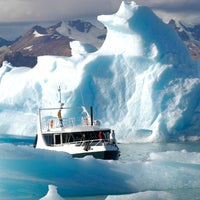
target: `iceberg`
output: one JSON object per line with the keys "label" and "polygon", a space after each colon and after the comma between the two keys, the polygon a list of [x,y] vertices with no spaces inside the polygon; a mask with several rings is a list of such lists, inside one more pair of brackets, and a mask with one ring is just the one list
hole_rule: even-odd
{"label": "iceberg", "polygon": [[148,191],[144,192],[139,192],[135,194],[119,195],[113,195],[108,196],[105,200],[133,200],[131,199],[138,200],[148,200],[152,199],[157,200],[164,200],[168,199],[175,200],[176,198],[171,194],[166,192],[160,191],[159,192],[153,191]]}
{"label": "iceberg", "polygon": [[65,199],[61,197],[57,192],[57,187],[53,185],[49,185],[48,188],[49,189],[46,195],[39,200],[63,200]]}
{"label": "iceberg", "polygon": [[106,39],[102,47],[97,51],[90,53],[82,51],[78,53],[77,49],[72,57],[42,56],[38,58],[37,65],[32,69],[25,67],[16,68],[5,61],[0,69],[0,134],[6,134],[28,135],[32,136],[36,134],[36,121],[37,109],[41,106],[45,107],[56,106],[58,102],[58,95],[56,92],[59,85],[61,86],[63,92],[62,96],[66,106],[78,106],[84,104],[86,107],[93,106],[95,118],[101,119],[102,124],[110,126],[116,130],[116,136],[120,142],[145,142],[170,141],[199,140],[200,136],[200,95],[199,62],[194,62],[191,57],[186,47],[174,31],[163,22],[147,7],[137,5],[132,0],[131,2],[123,1],[117,13],[110,15],[103,15],[98,17],[98,20],[105,24],[108,30]]}

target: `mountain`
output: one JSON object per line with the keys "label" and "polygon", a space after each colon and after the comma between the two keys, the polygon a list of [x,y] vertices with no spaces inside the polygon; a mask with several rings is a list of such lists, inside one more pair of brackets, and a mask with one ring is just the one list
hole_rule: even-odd
{"label": "mountain", "polygon": [[[37,25],[33,27],[28,31],[24,35],[14,42],[7,43],[7,48],[0,48],[0,63],[2,64],[3,61],[6,60],[12,64],[12,65],[17,67],[21,66],[34,67],[37,62],[37,57],[43,55],[52,55],[65,56],[70,57],[72,52],[71,51],[70,42],[75,41],[75,40],[80,41],[84,44],[88,44],[95,48],[89,48],[93,51],[97,50],[102,44],[106,36],[106,30],[103,26],[100,28],[96,26],[89,22],[80,20],[72,20],[74,21],[61,22],[52,26],[45,28]],[[3,44],[6,45],[6,40]]]}
{"label": "mountain", "polygon": [[0,47],[4,46],[8,46],[12,44],[14,41],[9,41],[4,39],[0,37]]}
{"label": "mountain", "polygon": [[90,21],[86,21],[78,19],[76,20],[63,22],[55,29],[61,34],[67,36],[83,43],[89,44],[96,48],[97,49],[99,49],[103,43],[106,37],[106,33],[107,31],[105,26],[101,23],[96,20]]}
{"label": "mountain", "polygon": [[179,36],[186,45],[187,46],[190,53],[194,60],[195,59],[200,59],[200,24],[198,25],[189,25],[185,24],[182,22],[178,22],[174,20],[170,20],[169,25],[171,27],[177,32]]}
{"label": "mountain", "polygon": [[11,49],[8,47],[11,45],[19,39],[18,37],[15,41],[9,41],[2,38],[0,38],[0,66],[4,60],[8,60],[7,59],[6,57],[12,53]]}
{"label": "mountain", "polygon": [[[37,57],[43,55],[54,55],[67,56],[71,56],[71,52],[69,42],[74,41],[66,36],[64,36],[57,32],[55,28],[53,27],[44,28],[40,26],[35,26],[32,28],[26,33],[16,41],[9,46],[7,51],[4,55],[3,59],[6,60],[16,67],[21,66],[33,67],[36,65],[37,61]],[[1,62],[3,61],[2,59]]]}
{"label": "mountain", "polygon": [[73,40],[63,35],[62,35],[56,31],[57,30],[52,27],[46,28],[44,28],[40,26],[35,26],[31,29],[23,36],[16,42],[11,45],[10,49],[14,52],[20,52],[25,56],[31,56],[50,55],[72,56],[71,55],[69,42]]}
{"label": "mountain", "polygon": [[[37,25],[33,27],[22,36],[18,38],[14,41],[8,41],[0,38],[0,56],[0,66],[5,59],[14,66],[21,66],[34,67],[37,62],[37,57],[43,55],[52,55],[65,56],[69,57],[72,55],[70,42],[75,41],[79,41],[83,44],[86,51],[91,52],[95,51],[100,48],[105,40],[107,31],[105,26],[101,23],[96,20],[88,21],[90,20],[85,20],[75,19],[77,20],[63,21],[49,27],[45,28]],[[171,20],[168,25],[176,31],[181,39],[187,47],[193,59],[200,59],[200,25],[195,25],[193,26],[184,24],[183,22],[179,22]],[[90,48],[86,48],[86,44],[90,46]]]}

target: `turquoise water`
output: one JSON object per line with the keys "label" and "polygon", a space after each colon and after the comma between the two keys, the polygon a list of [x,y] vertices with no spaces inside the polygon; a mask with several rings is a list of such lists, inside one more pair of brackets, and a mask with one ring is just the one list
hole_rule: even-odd
{"label": "turquoise water", "polygon": [[108,199],[115,199],[120,198],[123,194],[123,199],[130,198],[126,195],[132,195],[131,199],[166,199],[171,194],[170,198],[183,200],[190,199],[200,199],[200,142],[170,143],[118,144],[122,155],[118,161],[111,161],[97,160],[90,157],[82,159],[75,159],[68,155],[61,153],[37,150],[32,147],[34,141],[34,137],[21,137],[2,135],[0,137],[0,193],[1,199],[40,199],[47,193],[49,183],[57,186],[59,195],[67,199],[72,199],[76,200],[83,199],[88,200],[95,199],[99,200]]}

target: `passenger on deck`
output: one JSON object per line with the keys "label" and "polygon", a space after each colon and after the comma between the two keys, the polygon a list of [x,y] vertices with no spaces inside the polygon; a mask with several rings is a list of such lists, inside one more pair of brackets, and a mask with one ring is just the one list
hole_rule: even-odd
{"label": "passenger on deck", "polygon": [[98,137],[98,138],[101,142],[103,140],[103,136],[102,132],[99,132]]}
{"label": "passenger on deck", "polygon": [[63,121],[61,113],[61,109],[60,108],[57,114],[58,119],[60,124],[60,127],[63,127]]}
{"label": "passenger on deck", "polygon": [[115,133],[113,129],[110,135],[110,143],[112,144],[116,144]]}

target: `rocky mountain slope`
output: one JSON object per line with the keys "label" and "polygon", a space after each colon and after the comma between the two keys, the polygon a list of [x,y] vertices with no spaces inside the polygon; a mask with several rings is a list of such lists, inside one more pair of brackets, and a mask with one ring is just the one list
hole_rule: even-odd
{"label": "rocky mountain slope", "polygon": [[[80,20],[75,20],[71,21],[61,22],[50,27],[46,28],[39,26],[34,26],[22,36],[15,41],[7,41],[0,37],[0,67],[4,60],[8,61],[14,66],[23,66],[34,67],[37,62],[37,56],[46,55],[51,55],[66,56],[70,57],[72,54],[70,44],[70,42],[75,41],[80,41],[81,43],[88,44],[94,47],[95,50],[100,48],[103,43],[106,36],[106,29],[103,25],[98,22],[92,22]],[[169,24],[178,34],[183,41],[187,46],[190,52],[193,59],[200,59],[200,25],[190,26],[185,25],[182,23],[171,20]]]}
{"label": "rocky mountain slope", "polygon": [[0,49],[0,67],[4,60],[8,61],[14,66],[18,67],[19,66],[23,66],[34,67],[37,61],[37,56],[46,55],[71,56],[71,51],[70,42],[76,40],[93,46],[95,50],[99,48],[102,44],[106,36],[106,29],[102,24],[100,28],[96,26],[89,22],[78,20],[73,20],[75,21],[61,22],[47,28],[39,26],[35,26],[28,31],[21,37],[17,40],[13,42],[7,41],[7,45],[5,40],[3,41]]}
{"label": "rocky mountain slope", "polygon": [[200,59],[200,24],[198,25],[185,25],[184,23],[180,22],[176,22],[173,20],[172,19],[169,23],[170,26],[174,29],[175,29],[178,34],[183,41],[186,45],[187,46],[190,53],[194,60],[195,59]]}
{"label": "rocky mountain slope", "polygon": [[[7,51],[2,57],[13,65],[16,66],[23,66],[34,67],[37,62],[37,56],[44,55],[52,55],[71,56],[71,52],[69,43],[73,40],[68,37],[64,36],[58,33],[54,27],[44,28],[39,26],[35,26],[32,28],[26,33],[16,41],[7,47]],[[1,52],[2,47],[0,51]],[[5,45],[4,48],[5,50]]]}

